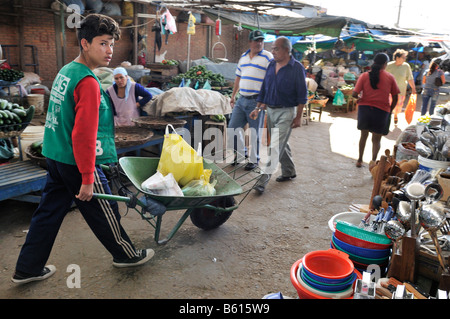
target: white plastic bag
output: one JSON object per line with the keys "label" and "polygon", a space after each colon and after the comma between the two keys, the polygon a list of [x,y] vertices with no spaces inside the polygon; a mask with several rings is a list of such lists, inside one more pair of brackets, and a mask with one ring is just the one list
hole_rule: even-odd
{"label": "white plastic bag", "polygon": [[170,173],[165,176],[161,172],[157,172],[151,176],[141,184],[142,189],[143,189],[157,195],[166,196],[184,196],[184,195],[180,187],[176,181],[173,175]]}

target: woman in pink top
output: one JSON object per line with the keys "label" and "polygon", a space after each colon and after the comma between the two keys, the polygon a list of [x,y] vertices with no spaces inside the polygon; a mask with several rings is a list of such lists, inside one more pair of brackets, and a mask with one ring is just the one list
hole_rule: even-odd
{"label": "woman in pink top", "polygon": [[[352,95],[358,99],[358,115],[357,128],[361,131],[361,135],[359,143],[359,157],[356,164],[357,167],[361,167],[365,146],[369,133],[372,133],[372,161],[375,162],[380,148],[381,137],[388,134],[391,114],[398,100],[399,88],[393,75],[385,71],[389,58],[386,54],[380,53],[375,56],[373,64],[370,71],[363,73],[358,80]],[[391,104],[389,101],[390,94],[392,98]]]}

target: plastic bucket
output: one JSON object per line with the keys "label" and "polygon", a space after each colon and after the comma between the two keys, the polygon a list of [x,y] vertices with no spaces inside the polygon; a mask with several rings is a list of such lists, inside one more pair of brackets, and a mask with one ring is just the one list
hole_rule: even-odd
{"label": "plastic bucket", "polygon": [[44,136],[44,131],[45,127],[43,126],[27,126],[25,130],[22,133],[20,137],[20,142],[21,146],[22,154],[25,154],[25,151],[27,147],[36,141],[42,140]]}
{"label": "plastic bucket", "polygon": [[428,159],[423,157],[419,155],[418,158],[419,165],[419,169],[422,169],[430,172],[431,171],[435,169],[445,169],[450,166],[450,161],[440,161]]}
{"label": "plastic bucket", "polygon": [[35,112],[40,115],[44,113],[44,97],[46,97],[42,94],[28,94],[27,96],[27,100],[29,105],[34,105],[35,107]]}

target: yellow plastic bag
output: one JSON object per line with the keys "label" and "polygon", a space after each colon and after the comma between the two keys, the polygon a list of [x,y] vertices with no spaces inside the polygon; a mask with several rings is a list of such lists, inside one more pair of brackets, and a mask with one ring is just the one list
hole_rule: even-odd
{"label": "yellow plastic bag", "polygon": [[[203,164],[203,158],[178,134],[176,132],[172,125],[167,125],[160,159],[157,170],[165,176],[171,172],[175,179],[180,186],[184,186],[192,180],[200,179],[201,176],[205,174]],[[169,134],[169,126],[173,131],[174,133]]]}
{"label": "yellow plastic bag", "polygon": [[195,35],[195,26],[196,18],[190,12],[188,21],[187,34],[194,35]]}

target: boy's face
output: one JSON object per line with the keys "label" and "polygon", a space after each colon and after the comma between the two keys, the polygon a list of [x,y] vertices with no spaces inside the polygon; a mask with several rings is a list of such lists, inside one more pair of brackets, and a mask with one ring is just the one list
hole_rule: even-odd
{"label": "boy's face", "polygon": [[92,43],[89,43],[86,39],[82,39],[81,42],[85,56],[87,57],[91,66],[98,67],[104,67],[108,66],[112,58],[113,52],[114,42],[114,38],[110,35],[104,34],[106,35],[98,36],[93,38]]}

